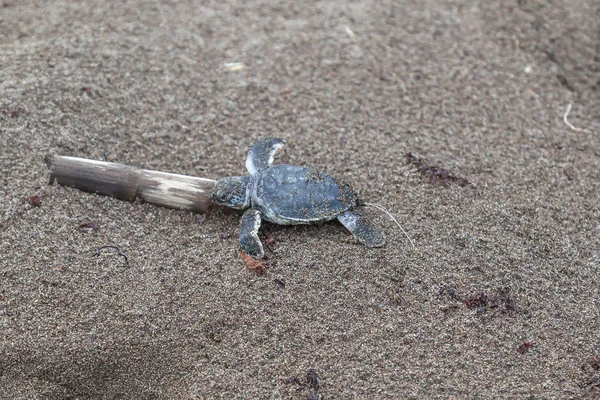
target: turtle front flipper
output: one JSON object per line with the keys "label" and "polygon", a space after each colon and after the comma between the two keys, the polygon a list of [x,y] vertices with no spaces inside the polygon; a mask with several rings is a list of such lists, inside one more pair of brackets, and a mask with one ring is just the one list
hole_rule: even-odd
{"label": "turtle front flipper", "polygon": [[275,153],[280,149],[284,147],[284,142],[278,138],[267,138],[256,141],[252,146],[246,160],[246,167],[250,174],[252,175],[261,170],[271,167],[274,159]]}
{"label": "turtle front flipper", "polygon": [[241,231],[239,239],[239,247],[242,252],[255,258],[262,258],[264,254],[263,246],[258,236],[258,231],[261,224],[261,213],[255,209],[248,209],[243,215],[241,221]]}
{"label": "turtle front flipper", "polygon": [[337,217],[340,222],[350,231],[357,240],[369,247],[380,247],[385,244],[385,240],[381,234],[370,224],[360,216],[349,211],[346,211]]}

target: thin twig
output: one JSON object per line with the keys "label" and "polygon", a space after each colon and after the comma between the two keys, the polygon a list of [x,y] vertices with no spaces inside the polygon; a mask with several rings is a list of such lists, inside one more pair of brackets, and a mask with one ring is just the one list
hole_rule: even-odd
{"label": "thin twig", "polygon": [[387,214],[395,223],[401,230],[409,240],[413,248],[416,248],[414,242],[398,222],[393,215],[382,206],[377,204],[364,202],[364,205],[370,206],[375,208]]}
{"label": "thin twig", "polygon": [[124,258],[126,266],[129,267],[129,264],[127,256],[123,253],[121,251],[119,247],[114,245],[107,245],[101,247],[97,249],[97,252],[93,255],[96,256],[96,257],[101,255],[101,250],[106,249],[113,249],[117,251],[117,255]]}
{"label": "thin twig", "polygon": [[579,128],[574,127],[567,119],[572,107],[572,105],[573,104],[569,103],[566,109],[566,111],[563,117],[563,120],[564,122],[568,127],[574,131],[581,131],[581,129]]}

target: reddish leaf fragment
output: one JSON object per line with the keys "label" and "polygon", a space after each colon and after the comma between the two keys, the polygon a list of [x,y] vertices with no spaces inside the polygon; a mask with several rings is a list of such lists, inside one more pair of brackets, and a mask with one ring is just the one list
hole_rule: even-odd
{"label": "reddish leaf fragment", "polygon": [[256,271],[256,272],[259,276],[263,274],[266,268],[266,267],[265,263],[257,260],[251,256],[242,252],[240,252],[240,256],[245,263],[248,269]]}
{"label": "reddish leaf fragment", "polygon": [[419,173],[429,178],[429,182],[433,185],[446,183],[447,182],[453,182],[463,187],[466,186],[471,185],[471,182],[465,178],[458,176],[452,171],[435,165],[431,165],[429,161],[415,156],[410,152],[405,155],[407,163],[414,165]]}
{"label": "reddish leaf fragment", "polygon": [[518,346],[517,351],[518,353],[523,354],[527,353],[534,345],[534,343],[525,341],[525,342]]}
{"label": "reddish leaf fragment", "polygon": [[515,301],[510,295],[511,288],[506,287],[500,289],[492,295],[489,303],[490,308],[498,309],[503,313],[508,313],[512,311],[519,311]]}
{"label": "reddish leaf fragment", "polygon": [[28,200],[29,204],[34,207],[38,207],[41,206],[42,200],[41,201],[41,196],[40,196],[36,194],[30,196]]}
{"label": "reddish leaf fragment", "polygon": [[516,304],[515,300],[510,295],[511,288],[505,287],[491,293],[489,296],[483,292],[465,297],[463,301],[469,309],[477,308],[479,312],[485,312],[488,310],[498,311],[503,314],[507,314],[513,312],[520,312],[520,308]]}
{"label": "reddish leaf fragment", "polygon": [[468,308],[486,307],[488,300],[487,295],[483,292],[481,292],[481,293],[467,297],[463,300]]}

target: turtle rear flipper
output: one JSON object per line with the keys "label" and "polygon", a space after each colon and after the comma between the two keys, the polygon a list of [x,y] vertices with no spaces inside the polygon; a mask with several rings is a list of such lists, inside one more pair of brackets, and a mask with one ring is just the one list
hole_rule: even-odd
{"label": "turtle rear flipper", "polygon": [[255,209],[248,209],[243,215],[241,221],[241,230],[239,240],[239,247],[242,252],[256,258],[262,258],[264,255],[264,251],[263,246],[258,236],[258,231],[261,224],[261,213]]}
{"label": "turtle rear flipper", "polygon": [[360,216],[349,211],[346,211],[337,217],[340,222],[350,231],[357,240],[369,247],[380,247],[385,244],[385,240],[381,234],[370,224]]}

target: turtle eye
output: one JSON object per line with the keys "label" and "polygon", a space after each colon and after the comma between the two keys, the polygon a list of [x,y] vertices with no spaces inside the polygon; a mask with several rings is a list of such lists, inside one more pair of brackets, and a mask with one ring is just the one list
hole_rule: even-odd
{"label": "turtle eye", "polygon": [[224,188],[222,183],[218,181],[217,186],[213,192],[212,192],[211,196],[216,202],[221,203],[226,203],[230,200],[231,200],[233,194],[228,190],[226,186]]}
{"label": "turtle eye", "polygon": [[219,190],[216,194],[215,199],[217,202],[222,203],[228,203],[231,199],[233,194],[225,190]]}
{"label": "turtle eye", "polygon": [[218,181],[211,196],[219,204],[229,207],[242,209],[248,206],[246,201],[247,179],[246,177],[229,177]]}

